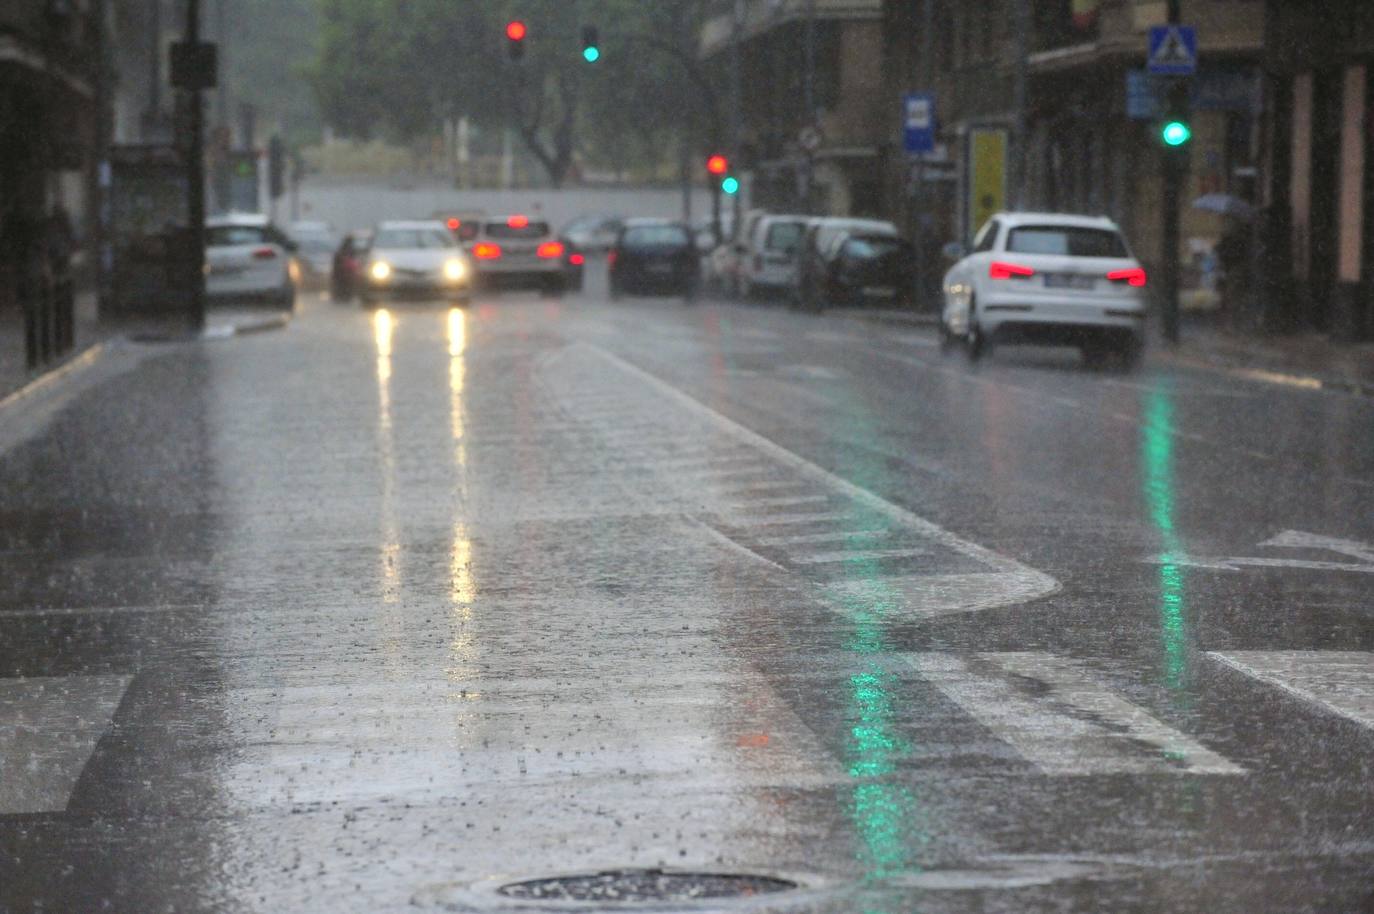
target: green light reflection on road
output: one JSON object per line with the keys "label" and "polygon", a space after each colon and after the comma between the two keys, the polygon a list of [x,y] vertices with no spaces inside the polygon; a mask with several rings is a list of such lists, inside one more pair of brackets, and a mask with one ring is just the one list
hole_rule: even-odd
{"label": "green light reflection on road", "polygon": [[1187,634],[1184,572],[1177,561],[1185,555],[1175,528],[1174,431],[1173,403],[1167,390],[1153,389],[1147,395],[1142,450],[1144,492],[1151,518],[1159,533],[1163,549],[1159,566],[1160,616],[1165,685],[1172,690],[1184,689],[1187,679]]}

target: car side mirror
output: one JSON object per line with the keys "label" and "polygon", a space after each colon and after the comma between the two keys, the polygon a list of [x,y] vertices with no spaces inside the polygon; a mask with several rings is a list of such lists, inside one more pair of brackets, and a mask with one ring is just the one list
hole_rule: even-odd
{"label": "car side mirror", "polygon": [[941,250],[943,255],[947,260],[954,261],[960,260],[967,255],[967,248],[961,241],[951,241],[943,246]]}

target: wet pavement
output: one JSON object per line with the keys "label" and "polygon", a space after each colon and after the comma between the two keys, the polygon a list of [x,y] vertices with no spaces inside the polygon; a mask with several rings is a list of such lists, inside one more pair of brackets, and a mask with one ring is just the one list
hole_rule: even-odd
{"label": "wet pavement", "polygon": [[[96,364],[0,416],[0,911],[534,911],[601,910],[862,912],[1069,911],[1363,911],[1374,906],[1374,401],[1154,362],[1136,374],[1084,370],[1068,351],[1000,350],[978,366],[939,351],[933,333],[769,309],[657,299],[607,303],[594,292],[554,302],[520,294],[480,298],[465,310],[409,304],[374,312],[311,301],[286,330],[219,341],[115,346]],[[670,885],[680,900],[635,898]]]}

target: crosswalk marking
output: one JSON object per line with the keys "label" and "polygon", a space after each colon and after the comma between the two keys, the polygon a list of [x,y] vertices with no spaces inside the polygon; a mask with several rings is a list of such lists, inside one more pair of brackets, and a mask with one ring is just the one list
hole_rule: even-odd
{"label": "crosswalk marking", "polygon": [[825,552],[792,558],[791,561],[797,564],[821,564],[851,561],[874,561],[886,559],[914,557],[928,554],[926,549],[874,549]]}
{"label": "crosswalk marking", "polygon": [[[904,655],[920,674],[996,736],[1047,775],[1191,773],[1239,775],[1245,770],[1103,687],[1074,661],[1039,652],[974,654],[922,653]],[[1026,689],[1022,683],[1034,683],[1035,689]]]}
{"label": "crosswalk marking", "polygon": [[1208,652],[1209,657],[1244,674],[1279,689],[1288,694],[1374,730],[1374,653],[1343,651],[1229,651],[1225,652]]}
{"label": "crosswalk marking", "polygon": [[792,524],[812,523],[846,519],[848,514],[833,512],[820,512],[818,513],[808,513],[773,515],[740,516],[734,519],[742,526],[753,527],[779,526]]}
{"label": "crosswalk marking", "polygon": [[828,502],[832,496],[824,495],[811,495],[809,496],[798,496],[750,499],[733,506],[741,510],[749,510],[770,507],[786,507]]}
{"label": "crosswalk marking", "polygon": [[873,530],[841,531],[818,533],[772,536],[760,538],[755,540],[758,545],[775,547],[793,545],[820,544],[834,542],[847,542],[855,539],[879,537],[888,534],[890,530]]}
{"label": "crosswalk marking", "polygon": [[132,678],[125,676],[76,676],[11,679],[0,679],[0,815],[65,811],[72,791],[99,740],[110,727],[115,712]]}

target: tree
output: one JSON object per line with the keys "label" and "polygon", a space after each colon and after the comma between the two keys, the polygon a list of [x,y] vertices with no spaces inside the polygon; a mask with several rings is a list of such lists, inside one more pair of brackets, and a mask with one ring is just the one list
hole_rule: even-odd
{"label": "tree", "polygon": [[[444,122],[465,116],[481,127],[512,129],[557,186],[565,180],[577,154],[613,160],[630,146],[638,157],[659,158],[708,121],[697,93],[704,79],[693,71],[703,0],[463,0],[318,0],[322,40],[310,75],[326,119],[344,134],[365,137],[383,132],[405,140],[434,133]],[[507,58],[504,26],[513,17],[529,23],[526,54],[518,63]],[[598,24],[607,54],[592,66],[581,60],[580,36],[584,24]]]}

